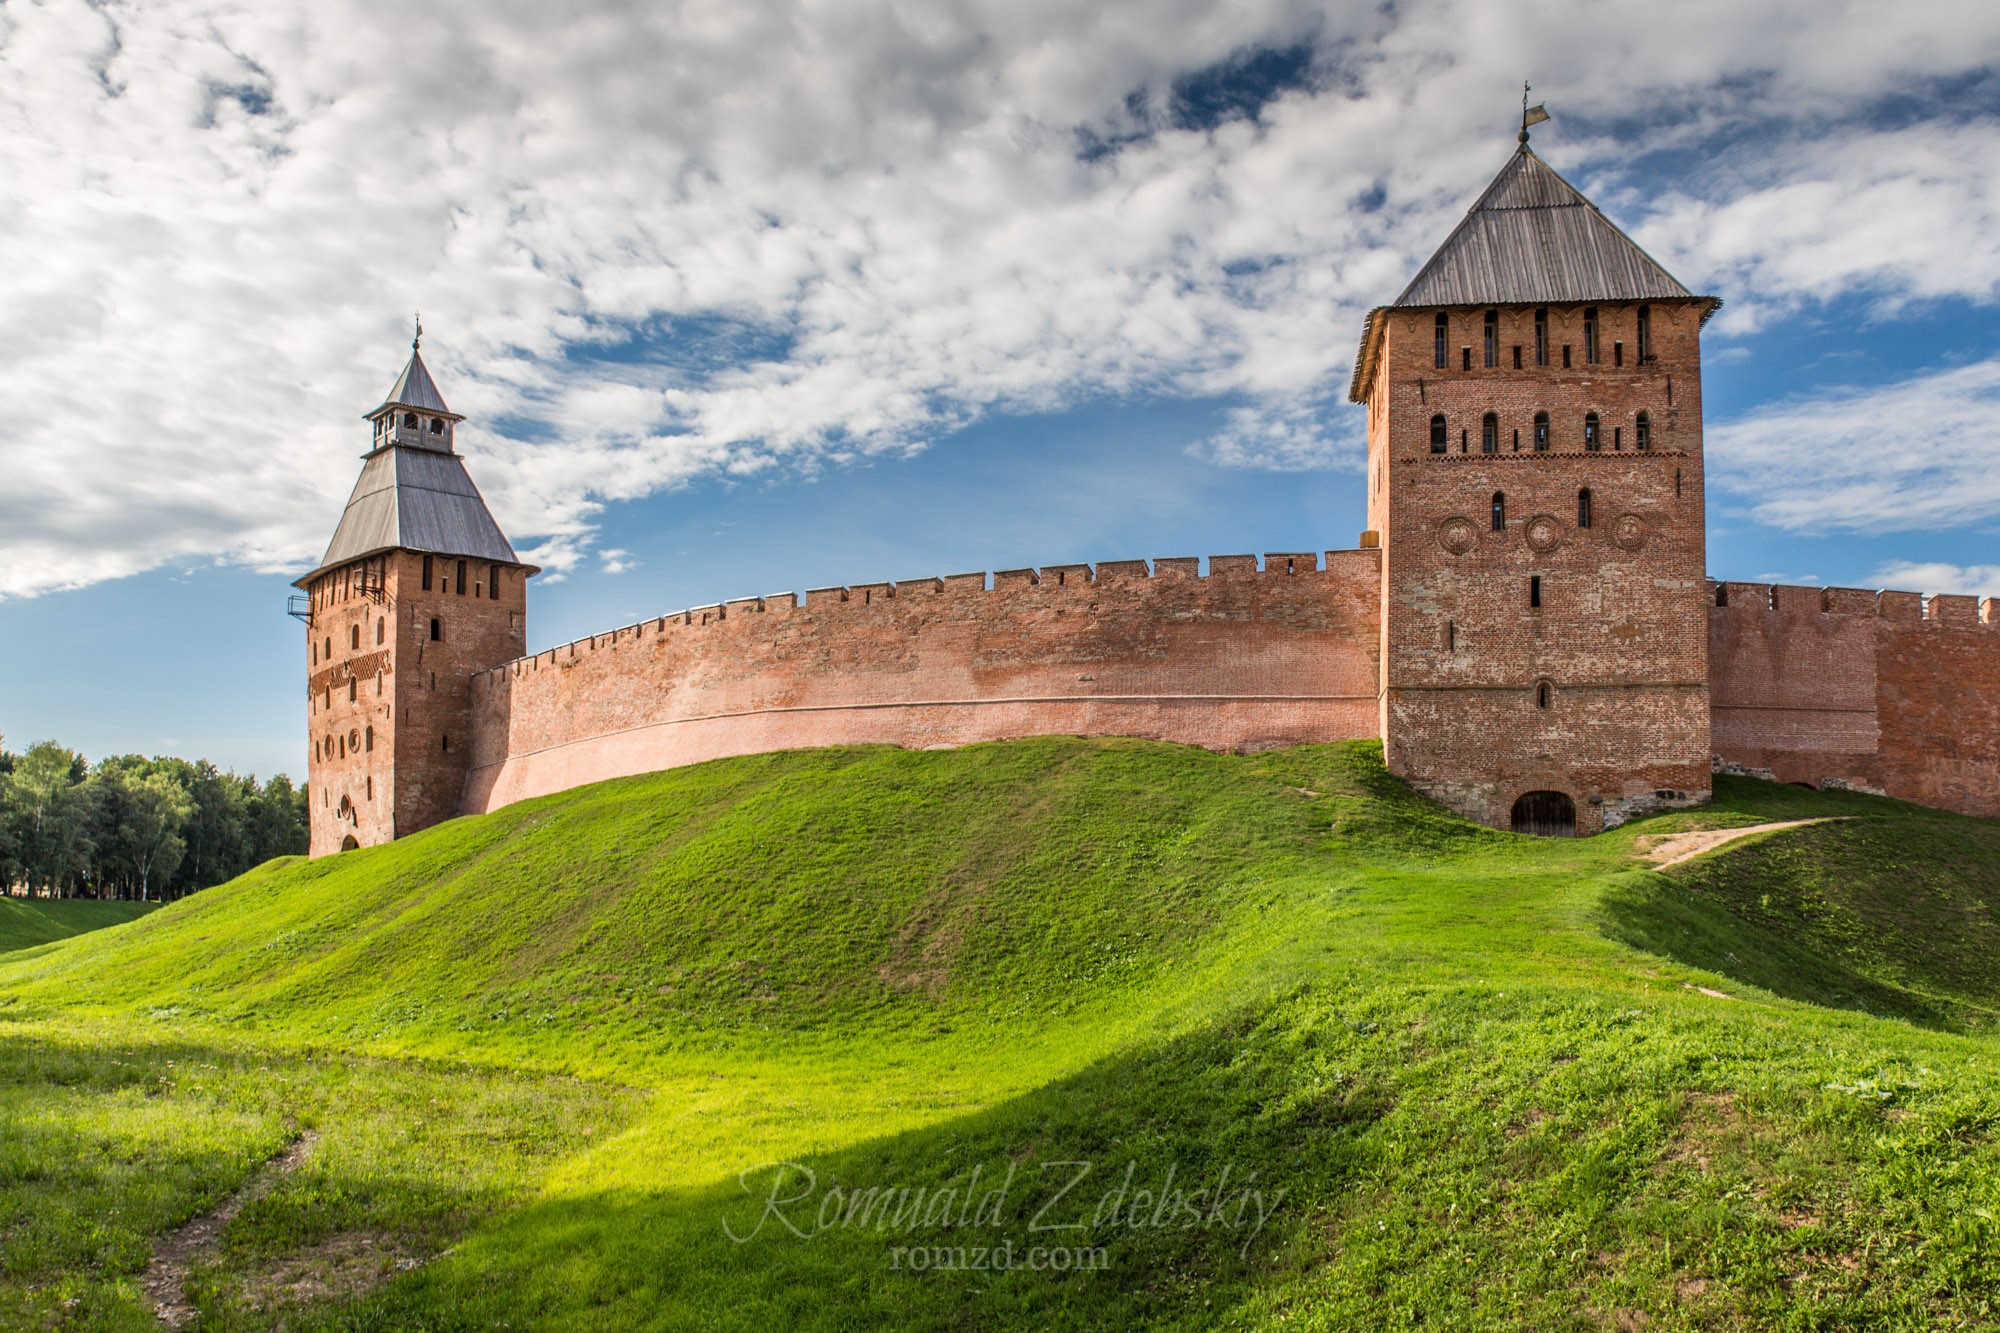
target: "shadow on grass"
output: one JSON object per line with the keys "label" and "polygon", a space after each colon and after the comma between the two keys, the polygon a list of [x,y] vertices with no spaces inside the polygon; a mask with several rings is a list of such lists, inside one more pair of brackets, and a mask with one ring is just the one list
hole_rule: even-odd
{"label": "shadow on grass", "polygon": [[1368,1152],[1363,1133],[1391,1108],[1387,1082],[1364,1073],[1301,1080],[1299,1063],[1358,1038],[1345,1022],[1320,1030],[1243,1018],[1110,1059],[1001,1105],[946,1124],[784,1164],[746,1163],[740,1182],[659,1194],[602,1192],[534,1204],[471,1240],[457,1256],[347,1309],[323,1312],[324,1327],[372,1329],[482,1325],[504,1318],[519,1326],[854,1328],[1210,1326],[1266,1278],[1290,1239],[1354,1177]]}
{"label": "shadow on grass", "polygon": [[1902,807],[1908,817],[1892,820],[1867,818],[1795,829],[1722,850],[1664,873],[1634,874],[1614,884],[1603,899],[1607,933],[1624,943],[1797,1000],[1895,1018],[1944,1031],[1988,1030],[2000,1016],[2000,932],[1988,901],[2000,890],[2000,824]]}

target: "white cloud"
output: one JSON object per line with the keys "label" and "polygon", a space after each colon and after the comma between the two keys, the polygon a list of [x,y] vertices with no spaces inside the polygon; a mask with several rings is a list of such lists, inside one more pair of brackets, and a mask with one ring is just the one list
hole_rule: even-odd
{"label": "white cloud", "polygon": [[1713,483],[1746,500],[1749,514],[1761,521],[1789,531],[1837,530],[1883,532],[1943,528],[1991,520],[2000,505],[2000,475],[1987,442],[2000,415],[2000,357],[1876,387],[1827,391],[1808,399],[1786,401],[1708,429],[1706,441]]}
{"label": "white cloud", "polygon": [[[432,368],[469,424],[461,439],[503,524],[559,576],[584,558],[600,508],[714,472],[745,474],[918,448],[984,413],[1052,409],[1092,396],[1233,397],[1241,406],[1206,456],[1242,465],[1303,467],[1343,456],[1338,396],[1364,310],[1398,288],[1510,147],[1506,111],[1520,69],[1554,71],[1536,87],[1563,118],[1544,137],[1557,164],[1629,191],[1615,166],[1631,148],[1735,144],[1688,190],[1613,206],[1697,276],[1729,284],[1733,312],[1864,285],[1888,300],[1995,295],[1996,126],[1991,116],[1880,132],[1849,124],[1867,100],[2000,63],[2000,22],[1986,4],[1829,8],[1805,0],[1493,4],[1438,0],[1382,8],[1289,0],[1140,0],[1097,6],[976,0],[952,7],[713,0],[658,6],[192,0],[0,3],[0,536],[0,596],[36,594],[194,557],[294,568],[321,549],[364,443],[357,417],[393,377],[407,309],[428,312]],[[1311,86],[1283,94],[1255,121],[1177,130],[1168,114],[1174,80],[1244,48],[1311,41],[1321,53]],[[1631,116],[1630,142],[1563,140],[1562,125]],[[646,329],[662,330],[663,362],[592,358]],[[1129,143],[1092,161],[1078,156],[1080,126]]]}
{"label": "white cloud", "polygon": [[608,548],[598,552],[602,572],[609,575],[622,574],[638,567],[639,562],[632,558],[629,551],[617,548]]}
{"label": "white cloud", "polygon": [[1984,597],[2000,596],[2000,565],[1959,565],[1943,562],[1892,561],[1879,567],[1871,578],[1872,585],[1881,588],[1918,591],[1930,594],[1969,594]]}

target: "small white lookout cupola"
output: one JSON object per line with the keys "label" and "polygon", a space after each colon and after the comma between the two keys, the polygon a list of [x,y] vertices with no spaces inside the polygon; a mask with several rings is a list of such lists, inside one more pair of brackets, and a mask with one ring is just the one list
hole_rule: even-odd
{"label": "small white lookout cupola", "polygon": [[393,446],[416,447],[452,454],[454,426],[465,418],[450,411],[422,359],[420,351],[422,328],[418,321],[413,339],[411,357],[381,405],[366,416],[374,426],[371,452]]}

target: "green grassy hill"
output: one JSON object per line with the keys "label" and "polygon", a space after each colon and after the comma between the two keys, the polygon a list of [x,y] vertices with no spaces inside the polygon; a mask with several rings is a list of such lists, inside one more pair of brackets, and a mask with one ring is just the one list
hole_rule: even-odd
{"label": "green grassy hill", "polygon": [[[1141,742],[1038,740],[923,754],[867,747],[732,760],[576,790],[322,862],[283,861],[125,925],[0,961],[0,1323],[149,1328],[148,1259],[181,1254],[206,1327],[645,1327],[1972,1328],[2000,1322],[1999,938],[1988,907],[2000,867],[2000,826],[1860,796],[1722,779],[1716,804],[1571,843],[1518,839],[1459,822],[1391,780],[1368,744],[1231,756]],[[1643,868],[1634,844],[1662,832],[1828,815],[1844,820],[1754,837],[1662,874]],[[174,1231],[233,1197],[241,1211],[204,1246]]]}
{"label": "green grassy hill", "polygon": [[116,901],[30,899],[0,896],[0,953],[37,946],[135,919],[152,910],[158,904]]}

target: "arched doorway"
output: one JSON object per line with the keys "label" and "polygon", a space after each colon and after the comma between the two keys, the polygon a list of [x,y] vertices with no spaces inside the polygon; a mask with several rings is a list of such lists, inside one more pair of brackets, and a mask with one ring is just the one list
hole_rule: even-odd
{"label": "arched doorway", "polygon": [[1576,810],[1572,798],[1562,792],[1542,790],[1525,793],[1518,798],[1512,808],[1511,825],[1513,832],[1531,836],[1556,837],[1574,837],[1576,833]]}
{"label": "arched doorway", "polygon": [[344,852],[346,851],[358,849],[360,845],[357,838],[353,834],[349,834],[343,840],[340,850]]}

